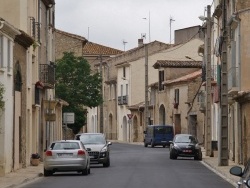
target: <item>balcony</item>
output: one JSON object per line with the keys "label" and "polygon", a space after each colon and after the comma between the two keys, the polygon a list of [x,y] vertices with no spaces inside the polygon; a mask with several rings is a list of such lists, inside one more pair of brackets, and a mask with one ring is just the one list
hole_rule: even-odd
{"label": "balcony", "polygon": [[55,79],[55,66],[53,62],[50,62],[50,64],[40,64],[39,70],[40,72],[40,81],[44,84],[44,88],[47,89],[54,89]]}
{"label": "balcony", "polygon": [[126,96],[118,96],[118,105],[127,105],[128,103],[128,95],[124,95]]}
{"label": "balcony", "polygon": [[124,96],[122,96],[124,106],[125,105],[129,104],[128,103],[128,95]]}
{"label": "balcony", "polygon": [[228,94],[229,96],[233,96],[237,94],[239,90],[239,72],[238,67],[231,67],[228,71]]}

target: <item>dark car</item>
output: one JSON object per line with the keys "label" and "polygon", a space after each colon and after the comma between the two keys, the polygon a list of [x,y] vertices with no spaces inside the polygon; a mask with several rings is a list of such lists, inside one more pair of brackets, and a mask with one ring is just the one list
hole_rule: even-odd
{"label": "dark car", "polygon": [[157,146],[161,146],[165,148],[165,147],[170,145],[170,142],[168,141],[172,141],[174,136],[173,126],[171,125],[149,125],[146,128],[145,132],[144,130],[144,146],[146,147],[149,145],[151,145],[151,147]]}
{"label": "dark car", "polygon": [[89,153],[90,159],[91,164],[102,164],[104,168],[105,167],[109,167],[110,165],[110,145],[112,145],[112,142],[107,141],[104,134],[102,133],[84,133],[76,135],[75,139],[81,141],[87,149],[88,153]]}
{"label": "dark car", "polygon": [[192,135],[188,134],[176,134],[173,140],[170,145],[170,159],[177,159],[177,157],[194,157],[195,160],[202,160],[202,153],[200,145],[196,137]]}
{"label": "dark car", "polygon": [[241,177],[240,178],[240,179],[237,183],[238,186],[236,187],[241,188],[250,188],[250,159],[249,159],[243,170],[243,168],[239,166],[235,166],[230,169],[230,174],[237,176]]}

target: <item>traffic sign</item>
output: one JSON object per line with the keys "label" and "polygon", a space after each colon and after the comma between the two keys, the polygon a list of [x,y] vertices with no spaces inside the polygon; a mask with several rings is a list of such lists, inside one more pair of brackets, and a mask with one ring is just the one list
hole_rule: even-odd
{"label": "traffic sign", "polygon": [[127,115],[130,120],[133,116],[133,114],[127,114]]}
{"label": "traffic sign", "polygon": [[75,118],[75,114],[73,113],[63,113],[63,123],[68,124],[74,124]]}

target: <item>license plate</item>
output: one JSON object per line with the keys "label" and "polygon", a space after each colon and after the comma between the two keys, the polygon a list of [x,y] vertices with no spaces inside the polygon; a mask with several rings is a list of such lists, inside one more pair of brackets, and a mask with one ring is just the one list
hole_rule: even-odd
{"label": "license plate", "polygon": [[92,158],[93,160],[94,156],[89,156],[91,160]]}
{"label": "license plate", "polygon": [[183,150],[183,152],[187,153],[191,153],[193,151],[191,150]]}
{"label": "license plate", "polygon": [[57,155],[60,157],[70,157],[74,155],[71,153],[61,153]]}
{"label": "license plate", "polygon": [[164,143],[168,141],[162,141],[160,142],[164,142]]}

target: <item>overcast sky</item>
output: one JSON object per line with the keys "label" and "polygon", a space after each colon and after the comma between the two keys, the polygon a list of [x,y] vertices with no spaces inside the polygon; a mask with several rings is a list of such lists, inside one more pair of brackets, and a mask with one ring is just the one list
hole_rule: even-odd
{"label": "overcast sky", "polygon": [[96,43],[106,46],[122,50],[128,50],[138,46],[138,39],[141,38],[142,34],[146,34],[145,42],[154,41],[155,40],[166,43],[170,43],[170,18],[174,19],[171,23],[171,42],[174,43],[174,30],[181,29],[198,25],[202,25],[202,21],[198,17],[202,15],[206,15],[205,8],[209,5],[213,5],[213,0],[56,0],[56,15],[55,13],[56,28],[70,33],[79,35],[84,37],[90,41]]}

